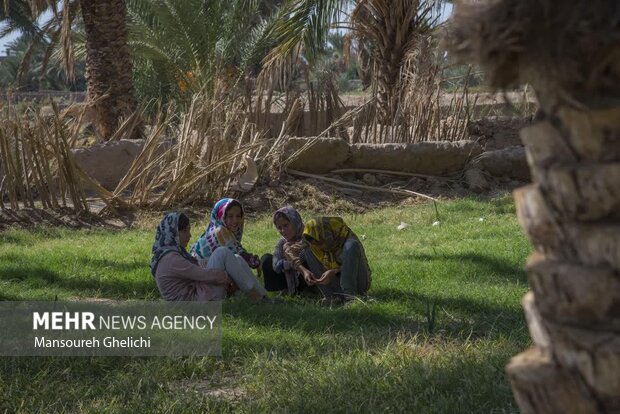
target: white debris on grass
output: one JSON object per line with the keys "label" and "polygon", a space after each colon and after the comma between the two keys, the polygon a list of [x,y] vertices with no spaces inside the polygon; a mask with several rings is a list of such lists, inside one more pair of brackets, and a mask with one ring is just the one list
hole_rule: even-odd
{"label": "white debris on grass", "polygon": [[403,230],[409,226],[407,223],[403,222],[401,222],[397,227],[398,230]]}
{"label": "white debris on grass", "polygon": [[432,226],[438,226],[442,223],[440,221],[436,221],[432,223]]}

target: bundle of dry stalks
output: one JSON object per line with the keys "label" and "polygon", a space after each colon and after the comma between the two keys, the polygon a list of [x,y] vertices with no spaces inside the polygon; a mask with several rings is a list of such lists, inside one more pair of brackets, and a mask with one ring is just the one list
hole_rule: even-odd
{"label": "bundle of dry stalks", "polygon": [[48,208],[73,207],[77,212],[89,211],[83,185],[85,181],[91,186],[98,187],[75,163],[70,151],[79,133],[79,128],[66,122],[54,104],[52,116],[42,117],[35,110],[30,110],[25,114],[19,114],[12,106],[7,106],[0,114],[0,208],[9,207],[16,210],[25,207],[33,208],[38,207]]}
{"label": "bundle of dry stalks", "polygon": [[[172,110],[160,113],[146,140],[142,150],[113,192],[104,189],[77,166],[71,153],[80,133],[80,117],[64,118],[55,106],[53,115],[43,118],[32,110],[26,117],[8,107],[0,117],[0,208],[42,207],[48,209],[71,207],[78,211],[89,211],[85,189],[95,190],[94,196],[103,200],[107,204],[103,211],[116,213],[119,208],[126,209],[137,207],[168,208],[175,205],[183,205],[198,199],[206,200],[215,198],[228,191],[244,168],[243,156],[257,157],[265,144],[261,133],[248,121],[241,105],[228,98],[218,100],[196,95],[188,109],[181,112]],[[117,135],[122,135],[141,114],[133,114],[120,126]],[[269,157],[263,156],[261,161],[267,162]]]}
{"label": "bundle of dry stalks", "polygon": [[[283,133],[282,127],[286,124],[285,135],[300,136],[316,136],[327,129],[327,136],[346,137],[346,130],[342,128],[329,128],[333,123],[341,117],[344,112],[344,107],[336,83],[336,72],[314,68],[316,80],[312,80],[309,65],[297,55],[292,55],[282,60],[269,61],[266,67],[259,76],[256,83],[256,90],[246,92],[247,112],[251,115],[250,120],[271,137],[277,137]],[[302,91],[292,83],[292,77],[296,72],[301,72],[303,79]]]}
{"label": "bundle of dry stalks", "polygon": [[213,199],[228,191],[235,179],[243,170],[242,160],[245,155],[256,157],[265,143],[257,129],[247,121],[242,105],[225,98],[220,100],[211,99],[201,95],[195,95],[186,113],[178,114],[171,113],[160,118],[147,137],[144,147],[114,191],[114,198],[124,200],[129,206],[161,208],[187,204],[198,199],[205,200]]}

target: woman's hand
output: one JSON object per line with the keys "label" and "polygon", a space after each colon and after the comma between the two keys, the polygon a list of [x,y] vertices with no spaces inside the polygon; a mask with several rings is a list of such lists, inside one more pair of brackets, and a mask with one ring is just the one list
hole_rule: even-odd
{"label": "woman's hand", "polygon": [[316,283],[323,285],[328,285],[338,272],[338,269],[331,269],[326,271],[325,271],[317,281],[316,279]]}
{"label": "woman's hand", "polygon": [[239,254],[246,262],[250,268],[255,269],[256,269],[261,266],[260,265],[260,258],[256,255],[251,254],[246,252],[243,252]]}
{"label": "woman's hand", "polygon": [[255,255],[247,253],[243,255],[242,256],[247,263],[248,263],[249,267],[253,269],[257,269],[260,265],[260,259],[258,255]]}
{"label": "woman's hand", "polygon": [[312,286],[317,283],[317,281],[313,273],[307,269],[302,269],[302,272],[304,279],[309,286]]}

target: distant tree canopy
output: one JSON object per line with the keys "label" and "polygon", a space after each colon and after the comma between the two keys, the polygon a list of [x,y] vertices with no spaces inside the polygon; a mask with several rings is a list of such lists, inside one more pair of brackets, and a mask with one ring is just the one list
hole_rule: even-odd
{"label": "distant tree canopy", "polygon": [[[394,2],[379,0],[364,2],[352,0],[239,0],[224,1],[186,0],[126,0],[129,53],[132,61],[134,87],[139,100],[181,100],[196,91],[214,91],[219,87],[230,87],[248,77],[255,77],[275,60],[293,53],[309,64],[311,78],[318,79],[328,71],[335,73],[342,88],[347,89],[349,81],[362,76],[367,87],[374,77],[385,91],[389,91],[400,60],[377,65],[372,63],[384,56],[406,54],[405,44],[398,46],[403,39],[391,39],[390,33],[401,33],[408,26],[407,33],[419,35],[429,31],[443,0],[401,0]],[[75,0],[55,4],[50,21],[39,25],[35,17],[51,9],[49,0],[31,1],[6,0],[10,5],[11,14],[0,12],[0,20],[9,25],[5,31],[23,30],[23,40],[40,43],[30,51],[23,45],[12,55],[2,73],[2,85],[18,85],[29,90],[39,88],[84,89],[83,75],[86,55],[84,26],[79,11],[81,1]],[[20,65],[28,74],[20,84],[16,80]],[[36,68],[45,70],[45,75],[37,82]],[[389,24],[382,29],[378,24],[381,18]],[[397,23],[402,18],[408,19],[405,25]],[[53,53],[46,49],[50,44],[54,47]],[[64,82],[61,67],[65,68]],[[74,76],[75,82],[66,81]],[[49,58],[49,68],[45,67]]]}
{"label": "distant tree canopy", "polygon": [[[59,60],[54,58],[50,59],[48,63],[44,65],[45,56],[47,45],[39,40],[33,45],[32,34],[23,34],[6,47],[7,56],[2,58],[2,63],[0,67],[0,88],[6,89],[10,88],[22,91],[51,90],[84,91],[86,87],[84,75],[85,64],[83,60],[76,62],[76,71],[74,81],[69,79]],[[27,53],[31,54],[26,62],[24,58]]]}

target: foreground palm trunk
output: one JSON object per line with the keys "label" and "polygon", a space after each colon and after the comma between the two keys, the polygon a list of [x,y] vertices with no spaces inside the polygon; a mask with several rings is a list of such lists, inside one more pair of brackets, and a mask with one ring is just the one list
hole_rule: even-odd
{"label": "foreground palm trunk", "polygon": [[523,413],[620,413],[620,45],[616,40],[620,30],[616,23],[620,17],[620,6],[613,0],[570,1],[540,0],[502,0],[480,5],[462,7],[453,24],[451,43],[453,52],[462,58],[480,63],[495,87],[504,88],[522,82],[531,83],[537,92],[541,110],[533,124],[521,132],[534,183],[514,192],[520,222],[535,248],[535,253],[528,259],[527,268],[532,291],[522,300],[535,347],[511,359],[507,370],[518,405]]}
{"label": "foreground palm trunk", "polygon": [[126,25],[126,5],[124,0],[81,0],[81,7],[86,33],[86,76],[89,102],[92,102],[96,126],[99,133],[105,140],[109,139],[116,130],[121,119],[128,117],[136,110],[136,102],[133,94],[132,67],[127,42],[128,35]]}

